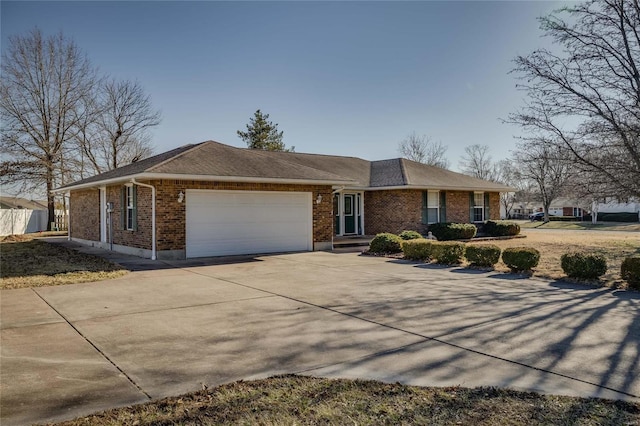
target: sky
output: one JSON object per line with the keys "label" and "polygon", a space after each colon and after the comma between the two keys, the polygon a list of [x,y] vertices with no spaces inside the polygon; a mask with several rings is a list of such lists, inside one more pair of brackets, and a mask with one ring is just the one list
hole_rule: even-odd
{"label": "sky", "polygon": [[0,1],[1,46],[4,51],[11,35],[21,35],[38,26],[47,36],[61,31],[74,40],[101,72],[119,79],[137,80],[151,97],[154,107],[162,111],[162,123],[151,131],[156,154],[190,143],[213,140],[239,147],[246,146],[235,132],[243,129],[258,108],[284,132],[284,143],[299,152],[352,156],[373,160],[399,157],[398,143],[413,131],[445,144],[452,169],[456,170],[465,147],[474,144],[488,145],[494,161],[509,157],[521,129],[500,121],[523,105],[524,94],[516,89],[517,79],[510,72],[515,57],[549,45],[550,41],[542,36],[537,19],[562,6],[564,2],[536,1],[294,2],[135,1],[16,2]]}

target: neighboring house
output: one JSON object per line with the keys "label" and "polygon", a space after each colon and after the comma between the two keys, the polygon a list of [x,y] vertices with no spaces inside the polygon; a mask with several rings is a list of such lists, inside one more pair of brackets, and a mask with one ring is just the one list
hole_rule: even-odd
{"label": "neighboring house", "polygon": [[499,192],[514,190],[509,187],[404,159],[369,161],[360,158],[244,149],[209,141],[184,146],[60,188],[55,191],[70,194],[70,239],[108,248],[111,242],[114,250],[154,258],[182,258],[275,252],[331,249],[334,235],[359,235],[401,231],[407,229],[425,233],[431,222],[478,222],[499,218]]}
{"label": "neighboring house", "polygon": [[24,198],[7,196],[0,196],[0,235],[6,235],[21,234],[45,231],[47,228],[48,215],[46,202],[30,200]]}
{"label": "neighboring house", "polygon": [[24,198],[7,196],[0,196],[0,209],[18,209],[41,210],[47,210],[47,200],[41,201],[29,200]]}
{"label": "neighboring house", "polygon": [[622,202],[618,200],[612,198],[608,198],[599,203],[596,210],[600,213],[640,213],[640,201],[633,199],[625,200],[628,202]]}
{"label": "neighboring house", "polygon": [[[579,203],[575,200],[564,198],[558,198],[552,202],[549,208],[549,214],[553,216],[568,216],[581,217],[588,212],[581,207],[579,207]],[[530,214],[544,211],[542,203],[538,202],[529,202],[527,203],[517,204],[513,210],[512,216],[517,219],[527,219]]]}

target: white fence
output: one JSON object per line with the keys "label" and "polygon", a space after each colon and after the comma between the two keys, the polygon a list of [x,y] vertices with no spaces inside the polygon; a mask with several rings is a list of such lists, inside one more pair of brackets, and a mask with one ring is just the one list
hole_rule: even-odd
{"label": "white fence", "polygon": [[44,210],[14,209],[0,209],[0,236],[30,233],[43,231],[47,230],[48,211]]}

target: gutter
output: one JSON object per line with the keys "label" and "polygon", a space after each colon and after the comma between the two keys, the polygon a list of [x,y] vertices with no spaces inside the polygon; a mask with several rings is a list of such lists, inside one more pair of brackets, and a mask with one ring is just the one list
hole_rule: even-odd
{"label": "gutter", "polygon": [[266,178],[256,177],[220,176],[207,175],[173,174],[144,172],[138,174],[94,181],[86,183],[74,184],[52,190],[55,193],[81,189],[94,188],[103,185],[110,185],[130,182],[135,179],[156,180],[188,180],[207,181],[230,182],[255,183],[291,184],[306,185],[338,185],[353,184],[353,181],[343,180],[325,180],[303,179]]}
{"label": "gutter", "polygon": [[135,178],[131,178],[130,182],[136,185],[144,187],[151,188],[152,192],[152,251],[151,260],[157,260],[156,251],[156,188],[152,185],[146,184],[138,182]]}

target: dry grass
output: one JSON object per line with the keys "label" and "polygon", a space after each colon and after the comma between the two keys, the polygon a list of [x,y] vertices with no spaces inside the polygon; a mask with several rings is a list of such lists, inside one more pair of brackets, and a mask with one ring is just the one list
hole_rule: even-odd
{"label": "dry grass", "polygon": [[640,231],[640,223],[603,222],[599,222],[596,224],[589,222],[575,222],[553,221],[545,223],[541,221],[532,222],[528,221],[515,221],[524,229],[530,228],[541,229],[556,229],[579,230],[594,230],[613,231],[636,232]]}
{"label": "dry grass", "polygon": [[[601,254],[607,259],[608,269],[607,273],[599,280],[598,284],[615,287],[624,286],[625,282],[621,279],[620,272],[621,263],[625,257],[640,254],[640,232],[600,232],[560,230],[545,230],[523,229],[521,233],[527,237],[523,239],[498,240],[485,243],[481,242],[475,242],[471,244],[495,244],[502,248],[523,246],[535,248],[541,252],[540,264],[534,270],[534,275],[554,279],[567,279],[559,264],[562,254],[572,251],[582,251]],[[508,268],[500,261],[495,270],[507,272]]]}
{"label": "dry grass", "polygon": [[640,425],[640,405],[627,402],[545,395],[492,388],[426,388],[359,380],[334,380],[295,376],[281,376],[268,379],[249,382],[238,382],[203,391],[135,406],[111,410],[60,424],[69,426],[88,425],[216,425],[221,424],[300,425],[335,424],[379,425],[416,424],[443,425],[546,425],[555,424],[578,425]]}
{"label": "dry grass", "polygon": [[96,256],[85,254],[64,247],[56,246],[34,239],[34,235],[6,236],[0,244],[0,289],[11,289],[68,284],[106,280],[124,275],[129,272],[120,266]]}

